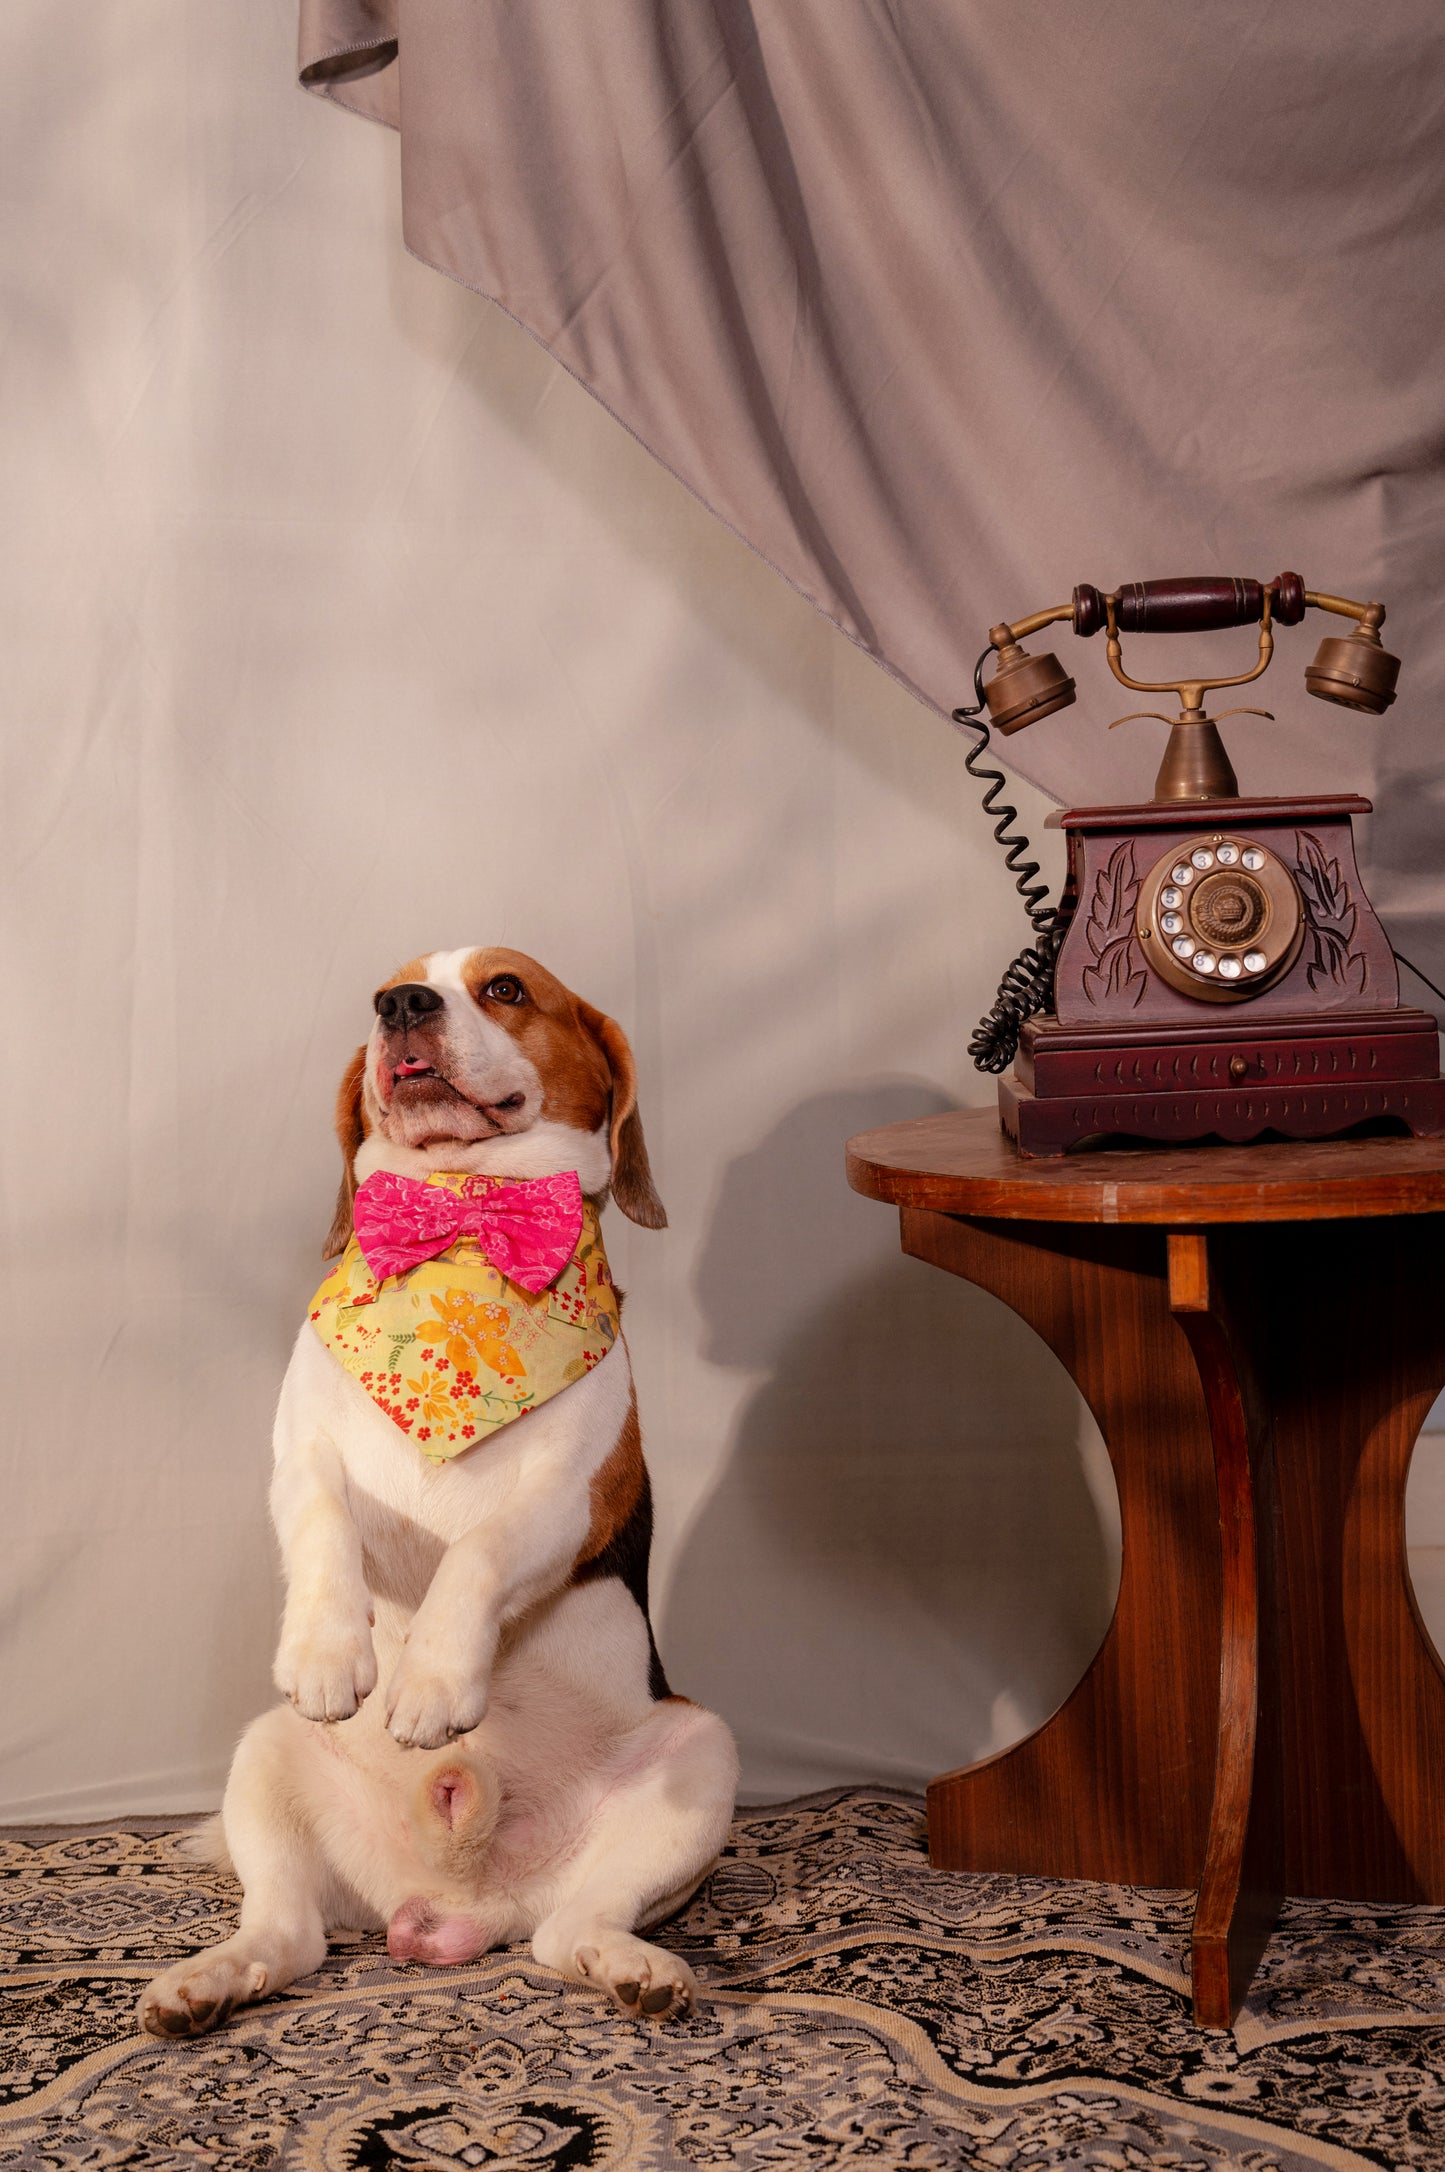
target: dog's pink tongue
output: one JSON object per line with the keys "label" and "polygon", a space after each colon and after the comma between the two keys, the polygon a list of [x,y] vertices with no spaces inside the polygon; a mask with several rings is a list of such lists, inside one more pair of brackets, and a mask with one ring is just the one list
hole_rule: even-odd
{"label": "dog's pink tongue", "polygon": [[394,1075],[397,1079],[431,1072],[432,1066],[424,1060],[417,1058],[405,1057],[394,1067]]}

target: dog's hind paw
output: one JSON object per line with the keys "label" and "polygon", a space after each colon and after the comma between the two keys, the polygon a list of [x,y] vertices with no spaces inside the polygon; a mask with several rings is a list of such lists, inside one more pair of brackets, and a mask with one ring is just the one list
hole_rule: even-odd
{"label": "dog's hind paw", "polygon": [[627,1934],[603,1933],[597,1944],[579,1944],[571,1959],[577,1973],[610,1992],[618,2008],[630,2017],[660,2024],[689,2014],[700,1991],[692,1970],[677,1957]]}
{"label": "dog's hind paw", "polygon": [[137,2018],[145,2031],[162,2039],[196,2036],[222,2025],[237,2005],[251,2002],[265,1995],[268,1972],[259,1962],[239,1962],[228,1955],[209,1960],[204,1953],[165,1972],[148,1986],[138,2001]]}
{"label": "dog's hind paw", "polygon": [[272,1675],[277,1687],[305,1719],[321,1722],[336,1722],[352,1717],[377,1683],[377,1664],[369,1625],[364,1620],[348,1629],[330,1624],[298,1634],[283,1633]]}

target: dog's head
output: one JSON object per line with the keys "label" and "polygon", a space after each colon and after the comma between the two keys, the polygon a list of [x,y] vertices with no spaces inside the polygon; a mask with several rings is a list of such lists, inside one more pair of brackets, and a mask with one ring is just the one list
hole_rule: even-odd
{"label": "dog's head", "polygon": [[540,964],[518,951],[492,948],[430,953],[405,965],[375,994],[372,1031],[347,1068],[339,1092],[335,1120],[346,1166],[325,1256],[339,1254],[349,1237],[356,1184],[376,1168],[414,1174],[443,1169],[528,1177],[576,1169],[585,1192],[595,1197],[608,1189],[628,1218],[647,1227],[666,1227],[665,1213],[653,1184],[636,1101],[634,1060],[626,1037],[615,1022],[569,991]]}

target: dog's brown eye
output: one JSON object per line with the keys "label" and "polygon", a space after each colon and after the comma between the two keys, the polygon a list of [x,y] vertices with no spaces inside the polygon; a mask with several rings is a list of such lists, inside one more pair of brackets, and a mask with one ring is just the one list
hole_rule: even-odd
{"label": "dog's brown eye", "polygon": [[502,975],[495,978],[487,984],[484,992],[487,997],[497,1001],[509,1004],[517,1004],[523,1000],[525,992],[520,983],[514,976]]}

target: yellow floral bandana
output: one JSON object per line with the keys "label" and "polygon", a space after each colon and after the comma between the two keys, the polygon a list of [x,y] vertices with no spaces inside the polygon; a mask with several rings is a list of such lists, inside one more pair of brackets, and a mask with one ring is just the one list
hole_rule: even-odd
{"label": "yellow floral bandana", "polygon": [[[476,1237],[464,1234],[437,1256],[378,1282],[354,1237],[311,1301],[308,1318],[323,1343],[434,1465],[448,1461],[581,1378],[605,1357],[619,1333],[619,1309],[593,1204],[583,1201],[581,1235],[567,1265],[552,1285],[533,1294],[491,1264]],[[474,1195],[487,1179],[435,1173],[425,1182]]]}

